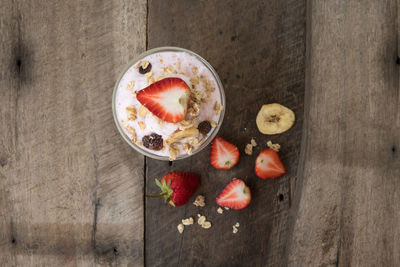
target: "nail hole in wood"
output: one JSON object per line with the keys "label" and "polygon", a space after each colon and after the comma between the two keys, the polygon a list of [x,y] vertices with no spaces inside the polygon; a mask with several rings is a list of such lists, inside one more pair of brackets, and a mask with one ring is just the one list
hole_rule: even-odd
{"label": "nail hole in wood", "polygon": [[396,152],[396,148],[393,144],[391,151],[392,149],[392,153],[395,153]]}
{"label": "nail hole in wood", "polygon": [[232,42],[236,40],[237,36],[232,36],[231,39]]}
{"label": "nail hole in wood", "polygon": [[17,59],[16,62],[17,66],[20,68],[22,64],[22,61],[19,59]]}
{"label": "nail hole in wood", "polygon": [[284,199],[284,195],[283,194],[279,194],[278,199],[279,197],[279,201],[283,201]]}
{"label": "nail hole in wood", "polygon": [[221,30],[220,29],[219,34],[222,35],[223,31]]}
{"label": "nail hole in wood", "polygon": [[400,65],[400,57],[397,57],[396,64],[399,65]]}
{"label": "nail hole in wood", "polygon": [[113,250],[114,254],[117,255],[118,255],[118,251],[116,247],[114,247]]}
{"label": "nail hole in wood", "polygon": [[174,161],[169,161],[169,166],[172,166],[173,162]]}
{"label": "nail hole in wood", "polygon": [[11,243],[13,244],[17,243],[16,242],[15,238],[12,238]]}

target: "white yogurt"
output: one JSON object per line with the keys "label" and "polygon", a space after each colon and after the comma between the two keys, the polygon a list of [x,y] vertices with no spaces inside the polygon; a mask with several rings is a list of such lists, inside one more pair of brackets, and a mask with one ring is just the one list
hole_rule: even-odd
{"label": "white yogurt", "polygon": [[[221,105],[221,96],[218,85],[211,71],[199,60],[195,57],[185,52],[159,52],[147,56],[141,59],[140,62],[147,61],[152,65],[151,72],[153,73],[152,77],[156,79],[161,76],[166,77],[177,77],[183,79],[191,89],[193,85],[190,79],[198,77],[202,80],[208,80],[210,86],[215,88],[207,102],[201,102],[200,107],[199,117],[196,121],[195,126],[204,120],[213,121],[218,123],[220,115],[214,108],[215,102]],[[121,79],[116,91],[115,102],[116,115],[119,123],[125,134],[131,138],[131,135],[125,126],[128,125],[134,129],[136,133],[137,140],[141,141],[143,136],[155,133],[161,135],[164,141],[173,133],[178,130],[180,123],[169,123],[165,122],[160,124],[158,119],[149,111],[143,119],[137,114],[136,120],[128,120],[128,115],[126,108],[130,106],[134,106],[138,112],[141,104],[134,95],[134,92],[148,87],[148,80],[144,75],[139,73],[136,62],[128,69]],[[169,146],[165,146],[162,150],[157,151],[145,148],[144,146],[139,146],[143,149],[153,154],[169,157]],[[206,90],[204,83],[200,82],[199,84],[194,85],[196,90],[205,94]],[[187,154],[183,150],[181,145],[178,145],[180,155]],[[165,74],[165,68],[169,68],[176,72]],[[143,122],[146,127],[143,131],[139,126],[139,122]],[[212,128],[207,137],[216,129]],[[191,119],[188,113],[185,119]],[[181,139],[180,144],[186,141]],[[201,133],[198,138],[202,139]],[[196,68],[198,73],[194,73]],[[131,89],[133,80],[134,85]]]}

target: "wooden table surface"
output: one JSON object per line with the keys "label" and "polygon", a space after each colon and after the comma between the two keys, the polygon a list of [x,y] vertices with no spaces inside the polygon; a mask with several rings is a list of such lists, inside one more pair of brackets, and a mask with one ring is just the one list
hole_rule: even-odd
{"label": "wooden table surface", "polygon": [[[400,151],[399,31],[400,3],[394,0],[382,1],[340,0],[335,1],[301,0],[240,1],[166,0],[101,1],[89,0],[57,1],[2,0],[0,11],[0,266],[400,266]],[[111,111],[111,98],[113,87],[119,74],[130,60],[147,49],[166,45],[183,47],[199,53],[214,66],[223,81],[227,97],[226,115],[219,135],[237,144],[241,152],[240,163],[230,171],[216,170],[209,163],[209,148],[188,159],[169,163],[143,157],[125,143],[115,127]],[[144,194],[158,191],[153,181],[171,170],[194,171],[202,177],[197,193],[206,196],[206,207],[199,208],[190,204],[177,208],[170,208],[159,200],[145,199]],[[297,122],[290,131],[275,137],[259,134],[254,118],[262,104],[278,102],[294,110]],[[253,198],[249,207],[241,211],[226,211],[219,216],[214,198],[232,177],[243,178],[251,188]],[[253,170],[255,157],[269,139],[282,145],[280,155],[288,171],[285,177],[269,180],[257,179]],[[194,225],[179,234],[176,228],[181,219],[198,213],[206,215],[213,225],[208,231]],[[245,145],[254,137],[259,144],[251,157],[243,153]],[[232,225],[240,221],[239,233],[232,235]]]}

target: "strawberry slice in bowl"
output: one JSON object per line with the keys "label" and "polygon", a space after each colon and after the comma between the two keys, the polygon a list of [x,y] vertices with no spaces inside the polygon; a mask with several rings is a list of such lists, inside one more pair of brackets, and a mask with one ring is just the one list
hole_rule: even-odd
{"label": "strawberry slice in bowl", "polygon": [[217,204],[220,206],[226,207],[238,210],[242,209],[248,206],[251,200],[251,192],[248,186],[244,182],[243,180],[239,179],[234,179],[226,186],[216,199]]}
{"label": "strawberry slice in bowl", "polygon": [[257,158],[256,157],[255,166],[255,172],[258,177],[262,179],[276,178],[282,176],[286,173],[286,169],[281,161],[277,152],[271,149],[266,149],[262,151],[261,151]]}
{"label": "strawberry slice in bowl", "polygon": [[210,153],[210,162],[215,168],[220,169],[224,169],[226,170],[231,168],[238,163],[239,159],[239,151],[237,147],[229,142],[222,138],[217,136],[212,142]]}
{"label": "strawberry slice in bowl", "polygon": [[152,113],[159,118],[167,122],[174,123],[180,122],[185,118],[187,111],[190,98],[190,88],[182,79],[174,77],[165,78],[150,85],[137,93],[137,100]]}

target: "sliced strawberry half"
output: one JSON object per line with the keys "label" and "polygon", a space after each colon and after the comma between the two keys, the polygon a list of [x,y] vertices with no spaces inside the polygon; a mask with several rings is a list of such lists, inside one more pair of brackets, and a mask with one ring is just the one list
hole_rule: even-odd
{"label": "sliced strawberry half", "polygon": [[258,177],[263,179],[276,178],[282,176],[286,173],[286,170],[284,166],[279,157],[277,152],[271,149],[266,149],[262,151],[261,151],[257,158],[256,157],[255,168],[255,172]]}
{"label": "sliced strawberry half", "polygon": [[249,187],[240,179],[234,179],[226,186],[216,199],[217,204],[221,206],[239,210],[244,208],[248,206],[251,200],[251,193]]}
{"label": "sliced strawberry half", "polygon": [[152,113],[159,118],[167,122],[176,123],[182,121],[185,117],[187,112],[190,94],[190,89],[186,83],[181,79],[179,78],[169,77],[156,82],[143,89],[138,92],[137,97],[138,101],[148,109]]}
{"label": "sliced strawberry half", "polygon": [[235,165],[236,165],[239,160],[239,151],[237,147],[220,137],[215,137],[212,143],[210,154],[210,162],[215,168],[220,169],[230,169]]}

